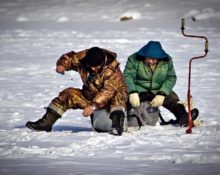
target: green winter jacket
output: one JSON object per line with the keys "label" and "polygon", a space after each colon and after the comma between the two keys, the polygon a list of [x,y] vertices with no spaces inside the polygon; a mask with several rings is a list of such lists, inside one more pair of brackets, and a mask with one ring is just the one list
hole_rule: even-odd
{"label": "green winter jacket", "polygon": [[[127,84],[128,90],[129,93],[138,92],[138,93],[146,91],[150,91],[155,94],[159,92],[165,93],[166,95],[170,94],[176,82],[176,75],[172,60],[172,59],[162,48],[159,42],[157,42],[151,41],[137,52],[128,57],[128,59],[123,73],[125,80]],[[156,58],[159,60],[153,73],[149,65],[144,62],[144,58],[148,58],[146,57],[152,58]]]}

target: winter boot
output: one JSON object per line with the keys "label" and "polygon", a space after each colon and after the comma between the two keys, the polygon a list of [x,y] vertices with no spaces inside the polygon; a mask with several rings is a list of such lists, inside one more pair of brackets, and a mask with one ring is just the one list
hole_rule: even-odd
{"label": "winter boot", "polygon": [[29,121],[26,123],[26,127],[32,130],[38,131],[42,131],[51,132],[52,128],[52,126],[57,120],[57,119],[61,117],[61,115],[57,113],[57,112],[50,108],[47,108],[47,110],[43,117],[40,119],[34,122]]}
{"label": "winter boot", "polygon": [[[184,114],[179,120],[179,125],[182,127],[187,127],[188,125],[188,113]],[[191,115],[192,121],[196,120],[199,114],[199,112],[197,108],[195,108],[191,110]]]}
{"label": "winter boot", "polygon": [[124,128],[125,113],[121,110],[116,110],[112,112],[111,111],[110,118],[112,121],[112,131],[110,132],[111,134],[121,136],[123,132]]}

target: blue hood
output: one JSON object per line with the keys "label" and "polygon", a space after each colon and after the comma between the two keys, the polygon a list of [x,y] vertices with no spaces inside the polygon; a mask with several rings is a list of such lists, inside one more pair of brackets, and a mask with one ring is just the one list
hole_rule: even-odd
{"label": "blue hood", "polygon": [[164,59],[168,58],[169,56],[162,48],[161,44],[159,43],[161,42],[155,41],[150,41],[150,42],[140,49],[136,54],[139,56],[146,58],[148,57],[149,58]]}

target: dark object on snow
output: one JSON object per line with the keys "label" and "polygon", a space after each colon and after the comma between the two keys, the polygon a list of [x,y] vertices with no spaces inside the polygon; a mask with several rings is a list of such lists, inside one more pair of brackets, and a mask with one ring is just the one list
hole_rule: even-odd
{"label": "dark object on snow", "polygon": [[132,20],[134,18],[131,16],[124,16],[120,18],[120,21],[125,21]]}
{"label": "dark object on snow", "polygon": [[193,16],[191,17],[192,21],[197,21],[196,17]]}

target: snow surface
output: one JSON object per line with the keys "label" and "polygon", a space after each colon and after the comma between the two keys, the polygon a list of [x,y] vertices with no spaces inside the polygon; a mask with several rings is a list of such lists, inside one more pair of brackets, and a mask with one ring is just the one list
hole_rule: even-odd
{"label": "snow surface", "polygon": [[[104,174],[152,174],[156,175],[167,174],[220,175],[220,117],[219,113],[220,95],[219,49],[220,45],[220,0],[165,0],[136,0],[91,0],[87,1],[77,0],[36,0],[0,0],[0,121],[0,174],[14,174],[18,175],[31,174],[89,174],[93,175]],[[193,129],[193,134],[185,134],[186,128],[167,126],[143,127],[139,130],[131,130],[120,137],[110,135],[106,133],[96,133],[91,131],[89,118],[82,117],[81,110],[70,110],[55,124],[51,133],[29,131],[24,125],[29,120],[34,121],[42,117],[45,111],[44,107],[62,90],[72,86],[81,88],[82,84],[77,73],[73,72],[68,72],[63,76],[55,73],[55,62],[62,54],[72,50],[77,51],[94,46],[102,47],[117,52],[123,70],[128,56],[139,49],[150,40],[160,40],[165,50],[173,57],[178,79],[175,90],[183,101],[186,97],[188,74],[188,61],[191,57],[204,54],[204,41],[200,39],[194,39],[183,37],[180,30],[181,17],[186,18],[186,33],[204,35],[209,39],[209,52],[207,58],[193,61],[192,76],[192,86],[191,90],[200,112],[200,117],[203,121],[202,125]],[[125,15],[132,16],[133,20],[120,22],[119,18]],[[173,117],[167,110],[161,109],[166,119]]]}

